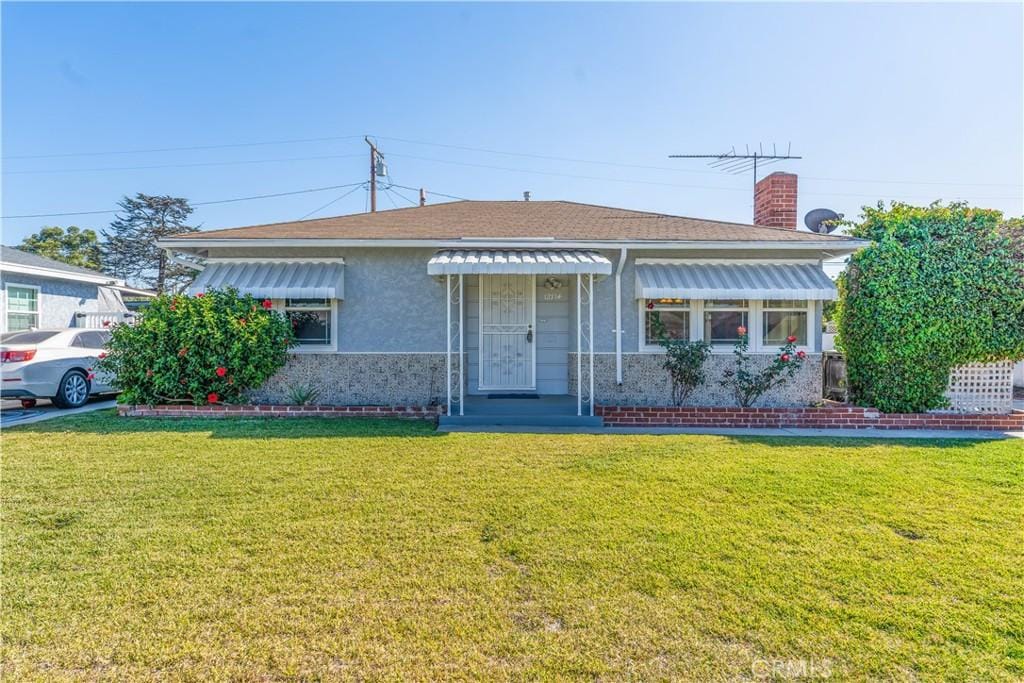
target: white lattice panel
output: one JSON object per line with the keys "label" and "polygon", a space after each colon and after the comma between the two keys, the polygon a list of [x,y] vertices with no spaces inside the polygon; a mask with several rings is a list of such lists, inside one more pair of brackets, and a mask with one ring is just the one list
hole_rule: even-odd
{"label": "white lattice panel", "polygon": [[958,412],[973,413],[1012,413],[1013,389],[1013,363],[1009,361],[995,363],[983,364],[972,364],[956,368],[951,372],[949,387],[946,393],[951,409]]}

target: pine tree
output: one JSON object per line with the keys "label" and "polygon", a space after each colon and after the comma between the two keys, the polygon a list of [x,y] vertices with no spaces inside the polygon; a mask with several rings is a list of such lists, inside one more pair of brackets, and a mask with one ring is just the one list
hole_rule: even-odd
{"label": "pine tree", "polygon": [[154,289],[159,293],[178,290],[189,283],[195,274],[193,270],[170,262],[167,253],[156,244],[157,240],[173,235],[198,231],[197,227],[188,225],[186,221],[193,211],[186,199],[167,196],[152,196],[138,192],[134,198],[124,197],[118,204],[121,209],[109,229],[104,231],[103,261],[106,270],[116,276]]}

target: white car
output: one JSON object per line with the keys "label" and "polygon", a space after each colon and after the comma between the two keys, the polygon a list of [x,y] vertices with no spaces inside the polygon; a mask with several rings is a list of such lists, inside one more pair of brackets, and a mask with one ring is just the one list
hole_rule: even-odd
{"label": "white car", "polygon": [[75,408],[85,404],[90,395],[114,392],[113,388],[95,370],[96,361],[105,354],[104,349],[110,338],[110,330],[73,328],[69,329],[34,330],[8,333],[0,337],[0,398],[20,398],[24,407],[33,407],[38,398],[49,398],[59,408]]}

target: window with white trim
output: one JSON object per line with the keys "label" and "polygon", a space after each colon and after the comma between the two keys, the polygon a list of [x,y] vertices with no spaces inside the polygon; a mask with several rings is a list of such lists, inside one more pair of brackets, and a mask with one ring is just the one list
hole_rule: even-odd
{"label": "window with white trim", "polygon": [[762,304],[762,346],[767,347],[779,347],[787,343],[787,339],[791,336],[796,337],[796,345],[801,346],[808,346],[808,302],[804,300],[764,300]]}
{"label": "window with white trim", "polygon": [[736,343],[739,338],[738,327],[748,327],[749,304],[748,300],[705,300],[704,305],[703,327],[705,341],[715,345],[730,345]]}
{"label": "window with white trim", "polygon": [[296,341],[299,345],[318,346],[326,346],[332,343],[332,320],[333,308],[331,299],[285,299],[284,306],[284,315],[291,323]]}
{"label": "window with white trim", "polygon": [[685,340],[690,340],[690,300],[675,298],[660,298],[644,300],[644,344],[649,347],[659,346],[659,339],[654,328],[654,314],[657,313],[668,337],[672,339]]}
{"label": "window with white trim", "polygon": [[11,285],[6,285],[6,332],[22,331],[39,327],[39,289],[35,287]]}

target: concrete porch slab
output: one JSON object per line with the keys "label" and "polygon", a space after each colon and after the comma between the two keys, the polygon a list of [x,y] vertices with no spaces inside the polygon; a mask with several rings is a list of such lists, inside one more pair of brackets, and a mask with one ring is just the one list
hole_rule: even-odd
{"label": "concrete porch slab", "polygon": [[471,395],[465,397],[464,415],[440,416],[438,425],[443,428],[459,427],[473,429],[490,426],[551,428],[555,427],[586,428],[601,428],[604,423],[602,417],[577,414],[577,397],[566,395],[543,395],[536,398],[489,398],[484,395]]}

